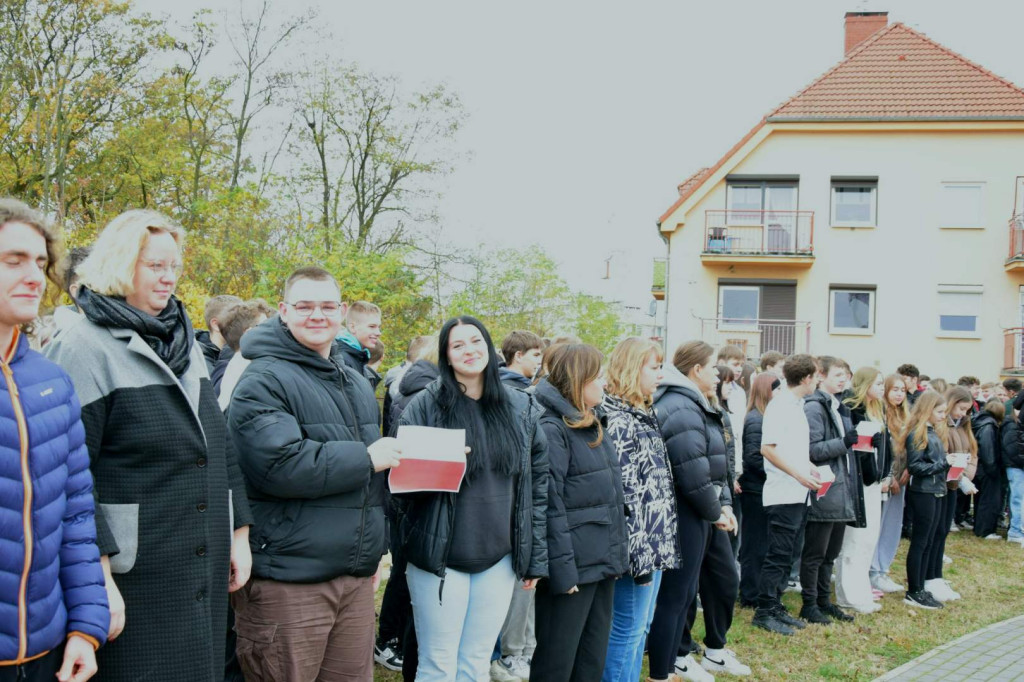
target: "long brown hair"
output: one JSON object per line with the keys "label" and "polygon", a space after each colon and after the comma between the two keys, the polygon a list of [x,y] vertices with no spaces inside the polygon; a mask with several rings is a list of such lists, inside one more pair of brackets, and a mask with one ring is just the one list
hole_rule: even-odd
{"label": "long brown hair", "polygon": [[752,384],[747,408],[748,412],[755,410],[763,415],[768,404],[774,396],[773,386],[778,380],[777,376],[772,373],[763,373],[755,377]]}
{"label": "long brown hair", "polygon": [[904,401],[898,406],[890,404],[888,396],[895,385],[905,386],[905,382],[900,374],[892,374],[886,377],[884,385],[883,402],[886,425],[890,435],[895,454],[894,471],[901,472],[905,465],[905,456],[906,452],[905,443],[905,430],[910,417],[909,400],[905,393]]}
{"label": "long brown hair", "polygon": [[563,416],[563,421],[569,428],[580,429],[596,427],[598,437],[588,445],[596,448],[603,440],[603,429],[594,411],[586,406],[583,396],[583,392],[586,385],[598,378],[601,368],[602,354],[595,347],[585,344],[555,344],[549,348],[545,354],[549,370],[546,380],[582,415],[578,420],[570,420]]}
{"label": "long brown hair", "polygon": [[[916,401],[912,410],[906,426],[905,440],[912,435],[915,448],[921,451],[927,447],[927,429],[932,412],[939,406],[947,403],[947,399],[939,393],[929,390],[920,395]],[[946,445],[947,430],[945,421],[937,425],[932,425],[944,446]]]}
{"label": "long brown hair", "polygon": [[714,348],[705,342],[697,340],[682,343],[676,350],[673,357],[673,364],[682,374],[688,375],[695,365],[707,366],[711,362],[714,352]]}
{"label": "long brown hair", "polygon": [[853,395],[843,402],[851,409],[863,408],[867,417],[873,421],[880,423],[884,423],[884,393],[882,400],[875,400],[868,397],[868,393],[882,372],[873,367],[862,367],[857,370],[853,377],[852,386]]}
{"label": "long brown hair", "polygon": [[639,384],[640,373],[653,354],[659,364],[663,361],[664,355],[661,346],[653,341],[639,337],[628,337],[619,342],[608,358],[606,372],[608,393],[617,397],[636,408],[649,407],[653,398],[642,394]]}
{"label": "long brown hair", "polygon": [[[969,416],[965,416],[957,426],[948,428],[945,438],[946,450],[952,450],[951,435],[954,429],[962,433],[967,441],[970,454],[974,457],[978,451],[978,445],[973,433]],[[974,400],[969,390],[963,386],[956,385],[949,388],[945,395],[948,406],[948,411],[951,413],[954,406],[960,403],[966,403],[973,406]]]}

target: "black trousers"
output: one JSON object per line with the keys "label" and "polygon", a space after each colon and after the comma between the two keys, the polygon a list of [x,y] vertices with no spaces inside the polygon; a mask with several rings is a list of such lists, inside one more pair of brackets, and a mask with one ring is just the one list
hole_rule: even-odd
{"label": "black trousers", "polygon": [[946,497],[942,498],[938,517],[939,521],[933,530],[933,541],[930,545],[925,570],[925,580],[939,579],[943,578],[943,559],[947,537],[952,524],[955,511],[957,490],[947,491]]}
{"label": "black trousers", "polygon": [[734,494],[734,500],[733,511],[737,521],[737,533],[728,535],[733,554],[734,560],[738,561],[739,555],[741,548],[743,521],[743,516],[742,493],[740,494]]}
{"label": "black trousers", "polygon": [[598,582],[579,585],[579,593],[570,594],[552,594],[547,580],[542,580],[537,587],[535,611],[537,647],[531,662],[531,679],[555,682],[591,682],[601,679],[606,658],[613,608],[615,578],[607,578]]}
{"label": "black trousers", "polygon": [[389,519],[392,562],[391,570],[382,600],[379,619],[378,644],[382,646],[393,640],[398,640],[398,651],[402,651],[407,628],[412,621],[412,611],[411,600],[406,577],[407,562],[399,536],[398,523]]}
{"label": "black trousers", "polygon": [[954,521],[959,525],[969,516],[973,499],[975,504],[975,514],[977,501],[974,496],[967,495],[957,489],[956,494]]}
{"label": "black trousers", "polygon": [[741,527],[742,544],[739,551],[740,571],[739,596],[742,605],[755,605],[758,595],[758,585],[762,567],[767,550],[768,518],[762,503],[761,491],[753,492],[744,491],[740,496],[740,506],[742,510]]}
{"label": "black trousers", "polygon": [[912,522],[911,539],[906,562],[908,583],[908,592],[912,593],[923,589],[927,571],[931,546],[935,539],[935,530],[944,520],[943,514],[945,503],[945,497],[937,497],[933,494],[911,491],[907,491],[907,501]]}
{"label": "black trousers", "polygon": [[810,521],[806,524],[803,550],[801,556],[801,594],[804,605],[828,605],[831,600],[831,579],[834,563],[841,550],[846,527],[845,523],[835,522],[822,522]]}
{"label": "black trousers", "polygon": [[978,474],[974,481],[979,490],[975,497],[975,517],[973,529],[974,534],[979,537],[984,537],[997,531],[999,519],[1002,511],[1003,491],[1003,483],[1001,475],[995,477]]}
{"label": "black trousers", "polygon": [[780,596],[786,584],[793,561],[794,549],[800,532],[806,524],[807,506],[804,502],[799,504],[773,505],[764,508],[768,526],[766,551],[760,575],[758,590],[758,608],[769,609],[781,605]]}
{"label": "black trousers", "polygon": [[[698,586],[705,624],[704,646],[711,649],[723,649],[726,645],[728,632],[731,626],[738,589],[739,578],[730,542],[732,535],[712,526],[709,533],[707,549],[701,565]],[[696,618],[696,599],[692,599],[687,614],[687,622],[680,641],[679,651],[689,652],[692,648],[692,628]]]}
{"label": "black trousers", "polygon": [[687,503],[679,503],[678,522],[679,536],[682,540],[680,568],[663,571],[654,615],[648,637],[648,647],[650,666],[650,676],[657,679],[667,678],[674,670],[674,663],[678,650],[685,639],[688,647],[691,640],[687,623],[689,609],[697,594],[703,561],[712,525],[696,515]]}
{"label": "black trousers", "polygon": [[56,675],[63,662],[64,645],[62,644],[41,657],[18,666],[0,666],[0,682],[52,682],[56,679]]}

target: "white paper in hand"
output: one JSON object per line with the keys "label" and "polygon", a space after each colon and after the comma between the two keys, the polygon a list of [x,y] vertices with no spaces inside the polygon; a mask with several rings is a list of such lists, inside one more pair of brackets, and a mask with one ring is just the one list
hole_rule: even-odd
{"label": "white paper in hand", "polygon": [[835,480],[835,476],[830,466],[826,465],[817,466],[817,471],[819,475],[819,481],[821,485],[816,494],[817,499],[820,500],[828,491]]}
{"label": "white paper in hand", "polygon": [[465,430],[403,425],[397,431],[397,439],[402,452],[400,465],[391,469],[389,473],[389,487],[393,493],[403,493],[427,491],[458,492],[466,471]]}

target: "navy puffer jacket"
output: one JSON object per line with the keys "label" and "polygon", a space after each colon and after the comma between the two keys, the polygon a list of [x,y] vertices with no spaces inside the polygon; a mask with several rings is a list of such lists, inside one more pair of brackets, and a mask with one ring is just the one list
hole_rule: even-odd
{"label": "navy puffer jacket", "polygon": [[696,516],[713,523],[720,518],[723,506],[731,506],[732,502],[728,479],[728,473],[731,463],[725,438],[723,417],[698,391],[695,384],[670,364],[666,364],[663,379],[655,396],[655,409],[665,442],[680,505],[686,505]]}
{"label": "navy puffer jacket", "polygon": [[743,471],[739,478],[739,482],[742,492],[761,495],[766,479],[766,474],[764,466],[764,458],[761,452],[761,444],[763,429],[763,414],[755,408],[746,413],[742,434],[742,455]]}
{"label": "navy puffer jacket", "polygon": [[[72,633],[83,635],[97,647],[105,641],[109,623],[109,610],[97,545],[91,477],[79,402],[70,379],[58,366],[29,349],[28,340],[15,331],[14,343],[0,363],[3,373],[0,402],[0,665],[16,664],[56,648]],[[29,518],[24,515],[25,505],[32,506]],[[27,580],[23,579],[26,564],[30,564]]]}

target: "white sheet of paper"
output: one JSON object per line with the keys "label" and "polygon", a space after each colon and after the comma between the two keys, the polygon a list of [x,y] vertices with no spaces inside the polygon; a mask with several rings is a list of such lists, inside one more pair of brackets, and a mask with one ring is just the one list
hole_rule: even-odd
{"label": "white sheet of paper", "polygon": [[398,428],[397,437],[402,452],[401,459],[411,458],[444,461],[466,462],[465,445],[465,431],[461,429],[446,429],[421,426],[403,425]]}

